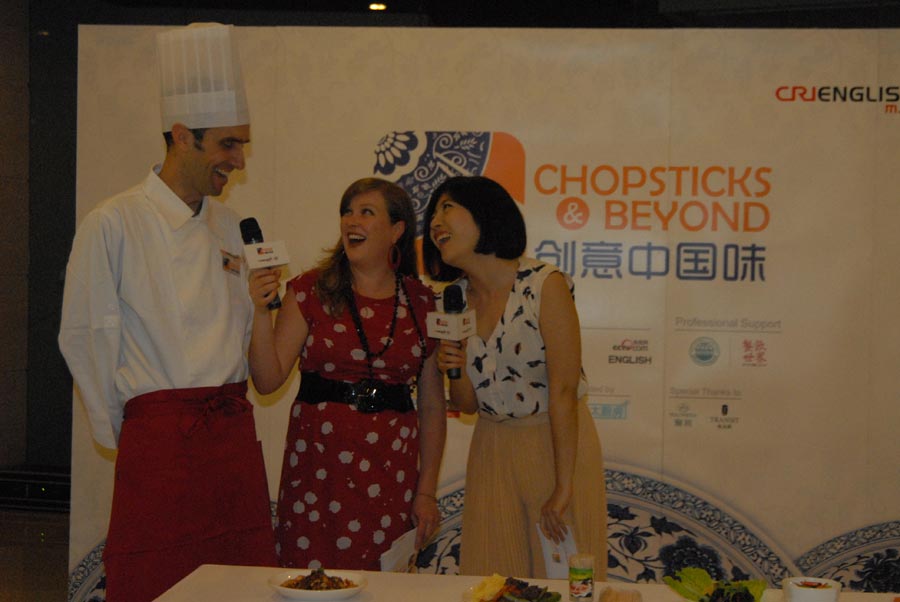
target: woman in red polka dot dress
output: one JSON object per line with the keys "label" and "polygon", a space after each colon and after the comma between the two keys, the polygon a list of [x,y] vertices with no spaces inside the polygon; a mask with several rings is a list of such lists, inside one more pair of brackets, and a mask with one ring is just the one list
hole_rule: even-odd
{"label": "woman in red polka dot dress", "polygon": [[[273,329],[267,305],[277,293],[279,269],[257,270],[250,278],[250,293],[256,305],[249,360],[255,387],[265,394],[284,384],[296,359],[300,357],[301,387],[291,409],[279,491],[276,532],[281,565],[295,567],[379,570],[380,556],[394,540],[415,525],[420,548],[434,532],[440,520],[435,494],[447,423],[442,378],[436,367],[433,342],[425,332],[425,314],[435,308],[431,290],[416,278],[415,215],[409,196],[399,187],[382,179],[368,178],[353,183],[341,197],[341,240],[316,268],[290,281]],[[417,404],[412,404],[410,386],[417,384]]]}

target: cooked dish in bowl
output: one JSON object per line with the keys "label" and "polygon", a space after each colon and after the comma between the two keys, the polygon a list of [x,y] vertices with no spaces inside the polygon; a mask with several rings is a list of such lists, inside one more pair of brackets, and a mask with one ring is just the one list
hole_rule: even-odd
{"label": "cooked dish in bowl", "polygon": [[342,600],[353,597],[365,588],[367,581],[364,573],[351,571],[324,569],[295,569],[282,571],[269,576],[268,583],[281,597],[290,599],[307,601]]}
{"label": "cooked dish in bowl", "polygon": [[314,569],[309,575],[290,578],[281,583],[282,587],[293,589],[312,590],[316,591],[342,589],[357,587],[358,584],[351,580],[336,576],[330,576],[325,573],[324,569]]}

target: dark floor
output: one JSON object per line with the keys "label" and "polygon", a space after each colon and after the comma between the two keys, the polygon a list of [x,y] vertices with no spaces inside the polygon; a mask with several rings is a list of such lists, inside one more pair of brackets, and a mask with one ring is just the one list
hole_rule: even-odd
{"label": "dark floor", "polygon": [[69,514],[57,512],[33,512],[17,510],[0,510],[0,602],[63,602],[67,601],[68,579],[68,560]]}

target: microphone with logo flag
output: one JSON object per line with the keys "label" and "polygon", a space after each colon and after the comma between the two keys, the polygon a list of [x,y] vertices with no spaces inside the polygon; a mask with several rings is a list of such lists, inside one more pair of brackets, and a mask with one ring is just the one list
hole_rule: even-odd
{"label": "microphone with logo flag", "polygon": [[[258,245],[264,241],[260,226],[255,218],[251,217],[241,220],[239,225],[243,241],[245,245]],[[267,309],[272,310],[280,308],[282,304],[277,291],[274,299],[267,304]],[[264,251],[256,247],[256,253],[259,254]],[[245,256],[250,257],[245,251]],[[248,264],[252,263],[248,260]],[[253,267],[260,267],[258,266],[250,266]]]}
{"label": "microphone with logo flag", "polygon": [[[433,338],[455,341],[461,341],[475,333],[475,311],[466,309],[466,305],[461,287],[455,283],[446,287],[443,292],[443,312],[429,312],[426,319],[428,335]],[[458,379],[461,375],[460,368],[452,368],[447,371],[447,377],[451,379]]]}

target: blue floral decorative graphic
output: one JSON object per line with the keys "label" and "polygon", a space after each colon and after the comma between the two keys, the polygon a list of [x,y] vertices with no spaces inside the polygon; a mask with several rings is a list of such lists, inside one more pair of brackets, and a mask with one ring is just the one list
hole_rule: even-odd
{"label": "blue floral decorative graphic", "polygon": [[630,507],[608,502],[608,569],[611,574],[618,574],[632,581],[657,582],[665,567],[660,556],[654,553],[654,546],[650,543],[654,538],[667,534],[686,532],[681,526],[662,517],[651,517],[649,524],[640,521],[638,515]]}
{"label": "blue floral decorative graphic", "polygon": [[674,577],[677,572],[684,568],[689,567],[705,569],[713,579],[720,580],[724,578],[724,573],[719,555],[712,547],[699,545],[693,538],[686,536],[681,536],[675,544],[665,546],[660,549],[659,555],[664,567],[664,576],[670,576]]}
{"label": "blue floral decorative graphic", "polygon": [[461,523],[465,492],[461,481],[455,490],[450,493],[441,496],[438,501],[438,505],[442,519],[441,529],[429,545],[419,552],[416,561],[417,571],[421,573],[447,574],[454,575],[459,573],[459,553],[461,541]]}
{"label": "blue floral decorative graphic", "polygon": [[[407,191],[412,200],[418,217],[421,218],[433,191],[449,177],[479,175],[483,174],[489,153],[491,141],[491,132],[457,132],[449,131],[424,133],[425,145],[414,163],[412,151],[419,150],[420,136],[411,131],[387,133],[377,144],[375,152],[377,159],[373,173],[393,176],[395,182]],[[417,236],[421,236],[425,230],[420,218],[417,229]]]}
{"label": "blue floral decorative graphic", "polygon": [[841,583],[844,588],[860,591],[873,592],[900,592],[900,521],[890,521],[864,527],[846,533],[820,544],[799,558],[797,564],[803,574],[833,579]]}
{"label": "blue floral decorative graphic", "polygon": [[410,161],[410,152],[418,148],[418,139],[412,131],[392,132],[382,137],[376,146],[376,162],[373,169],[375,174],[389,175],[393,174],[396,168],[406,166]]}
{"label": "blue floral decorative graphic", "polygon": [[459,550],[461,542],[461,525],[443,533],[431,543],[418,553],[416,567],[418,571],[439,574],[459,574]]}
{"label": "blue floral decorative graphic", "polygon": [[[900,592],[900,520],[874,524],[836,537],[817,546],[802,556],[795,565],[771,542],[764,541],[751,527],[732,511],[688,489],[686,484],[665,481],[635,472],[614,468],[609,462],[606,469],[608,525],[608,580],[613,581],[658,583],[684,566],[704,568],[715,578],[732,580],[765,579],[771,587],[777,587],[785,577],[796,574],[833,578],[842,583],[845,589],[870,592]],[[442,521],[440,532],[418,556],[416,564],[419,573],[458,574],[465,489],[462,479],[448,487],[438,500]],[[105,599],[105,577],[103,572],[101,542],[70,573],[69,602],[92,602]]]}
{"label": "blue floral decorative graphic", "polygon": [[[672,576],[681,569],[687,567],[704,568],[714,579],[723,579],[726,573],[721,556],[713,547],[699,544],[694,533],[664,516],[651,514],[646,522],[641,518],[648,516],[643,512],[635,512],[630,507],[612,503],[608,503],[608,566],[609,574],[629,581],[654,583],[661,581],[663,576]],[[738,566],[729,560],[731,579],[741,579],[750,578]],[[659,544],[681,532],[675,543],[664,545]]]}
{"label": "blue floral decorative graphic", "polygon": [[785,555],[759,537],[749,524],[724,507],[691,492],[686,484],[677,485],[633,472],[614,469],[608,464],[606,472],[608,523],[608,578],[612,580],[657,583],[685,566],[704,568],[713,576],[734,580],[763,579],[774,587],[785,577],[797,573]]}
{"label": "blue floral decorative graphic", "polygon": [[900,592],[900,559],[897,549],[888,549],[883,553],[877,552],[864,562],[862,568],[855,572],[859,579],[850,581],[851,588],[858,591],[873,592]]}

